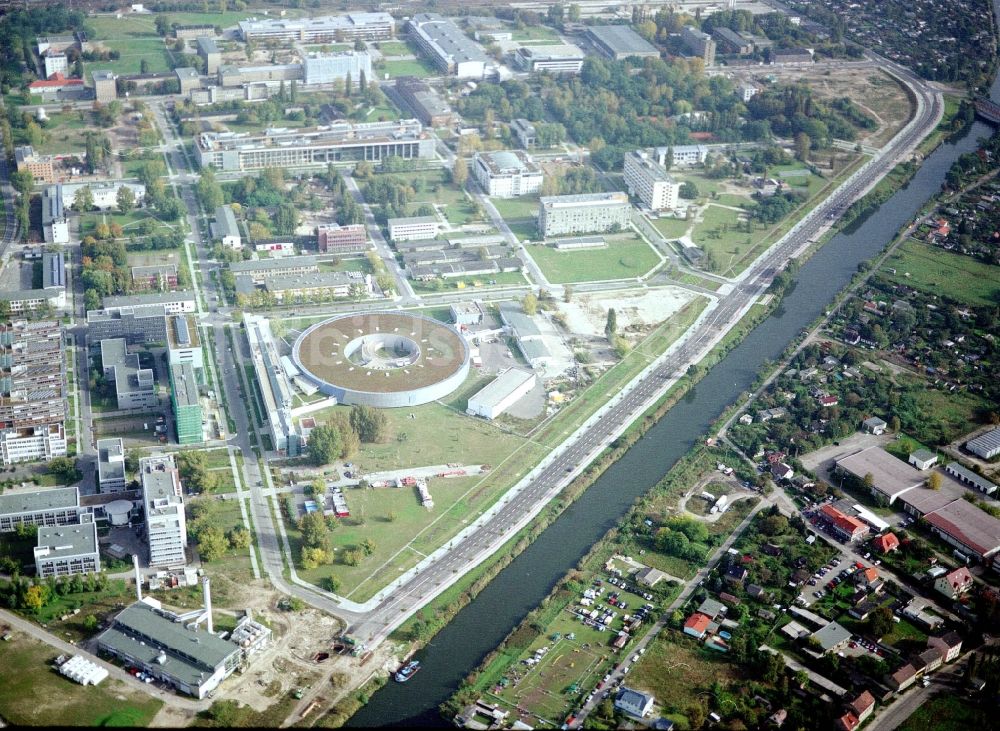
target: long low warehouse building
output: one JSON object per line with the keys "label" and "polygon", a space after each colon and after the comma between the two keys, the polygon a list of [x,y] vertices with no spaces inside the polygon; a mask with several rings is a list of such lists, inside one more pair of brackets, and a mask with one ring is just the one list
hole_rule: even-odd
{"label": "long low warehouse building", "polygon": [[510,368],[500,373],[494,381],[469,398],[467,409],[467,413],[492,420],[499,416],[534,388],[537,383],[537,377],[535,373],[518,368]]}

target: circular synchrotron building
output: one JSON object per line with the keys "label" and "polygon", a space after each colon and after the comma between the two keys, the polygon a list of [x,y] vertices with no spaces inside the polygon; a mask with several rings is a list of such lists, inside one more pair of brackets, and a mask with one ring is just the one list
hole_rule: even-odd
{"label": "circular synchrotron building", "polygon": [[390,311],[342,315],[314,324],[302,333],[293,346],[292,359],[301,372],[324,393],[347,405],[360,404],[382,408],[415,406],[445,397],[461,385],[468,375],[470,366],[470,349],[464,337],[451,326],[421,315]]}

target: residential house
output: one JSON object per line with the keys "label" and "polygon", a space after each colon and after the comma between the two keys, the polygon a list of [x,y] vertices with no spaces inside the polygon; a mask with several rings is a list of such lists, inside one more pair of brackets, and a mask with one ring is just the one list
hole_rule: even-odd
{"label": "residential house", "polygon": [[855,575],[855,584],[870,591],[877,591],[883,586],[884,581],[879,575],[877,570],[873,567],[868,567],[858,571]]}
{"label": "residential house", "polygon": [[687,618],[683,626],[684,633],[700,640],[704,638],[708,631],[711,620],[707,615],[696,612]]}
{"label": "residential house", "polygon": [[951,599],[957,599],[971,589],[973,582],[972,576],[966,567],[960,567],[940,577],[935,581],[934,588],[943,595]]}
{"label": "residential house", "polygon": [[723,577],[727,583],[734,585],[743,585],[747,578],[748,574],[748,570],[743,566],[733,563],[731,563],[727,568]]}
{"label": "residential house", "polygon": [[937,669],[943,664],[944,652],[935,647],[929,647],[911,661],[918,672],[926,674],[932,672]]}
{"label": "residential house", "polygon": [[949,663],[956,659],[961,653],[962,645],[962,638],[957,632],[952,631],[940,636],[932,636],[928,638],[927,643],[928,647],[936,649],[942,653],[944,662]]}
{"label": "residential house", "polygon": [[614,707],[629,715],[639,718],[645,717],[651,711],[656,699],[652,696],[623,686],[615,696]]}
{"label": "residential house", "polygon": [[854,731],[859,726],[860,722],[856,715],[850,712],[849,712],[835,720],[834,726],[840,731]]}
{"label": "residential house", "polygon": [[638,583],[653,587],[660,581],[667,578],[667,574],[657,569],[648,567],[637,572],[635,578]]}
{"label": "residential house", "polygon": [[886,677],[887,684],[896,691],[903,691],[915,682],[917,672],[915,667],[911,664],[907,663],[891,674]]}
{"label": "residential house", "polygon": [[898,549],[899,547],[899,541],[894,533],[889,532],[878,536],[872,541],[873,548],[882,554],[886,554]]}
{"label": "residential house", "polygon": [[865,690],[852,701],[848,706],[849,711],[856,716],[859,724],[865,721],[873,712],[875,705],[875,698],[869,691]]}
{"label": "residential house", "polygon": [[830,622],[810,636],[818,642],[823,654],[834,653],[838,651],[848,644],[851,638],[851,631],[836,622]]}

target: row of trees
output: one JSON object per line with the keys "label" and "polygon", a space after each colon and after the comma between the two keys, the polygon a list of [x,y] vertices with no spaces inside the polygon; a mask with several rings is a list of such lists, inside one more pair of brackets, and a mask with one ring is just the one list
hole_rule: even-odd
{"label": "row of trees", "polygon": [[385,442],[388,435],[388,418],[383,411],[364,405],[354,405],[348,414],[337,412],[331,416],[327,423],[312,430],[308,444],[308,456],[311,462],[318,466],[329,464],[338,459],[349,459],[356,454],[362,442],[369,443]]}

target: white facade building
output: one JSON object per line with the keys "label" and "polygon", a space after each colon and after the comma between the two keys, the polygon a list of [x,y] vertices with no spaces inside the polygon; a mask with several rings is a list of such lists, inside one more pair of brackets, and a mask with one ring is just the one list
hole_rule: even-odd
{"label": "white facade building", "polygon": [[77,193],[84,187],[88,187],[92,195],[94,207],[101,210],[109,210],[118,207],[117,197],[119,190],[123,187],[128,187],[133,191],[136,207],[142,205],[145,197],[145,186],[137,183],[129,183],[121,181],[110,181],[93,183],[58,184],[57,189],[62,201],[63,209],[69,209],[74,205]]}
{"label": "white facade building", "polygon": [[140,459],[140,477],[143,494],[143,505],[146,517],[146,534],[149,551],[149,565],[154,566],[181,566],[186,564],[185,548],[187,540],[185,514],[180,480],[173,456],[165,455]]}
{"label": "white facade building", "polygon": [[390,39],[394,30],[394,18],[386,12],[355,12],[344,15],[294,19],[271,18],[260,20],[246,20],[238,23],[239,31],[244,41],[250,42],[267,41],[279,41],[313,43],[325,43],[351,41],[355,39],[370,40]]}
{"label": "white facade building", "polygon": [[232,208],[226,204],[215,209],[215,222],[210,225],[212,237],[221,241],[224,247],[237,250],[242,249],[242,237]]}
{"label": "white facade building", "polygon": [[657,147],[655,150],[655,155],[657,162],[661,165],[665,165],[668,150],[672,150],[672,166],[692,166],[704,164],[707,158],[708,151],[708,147],[704,145],[680,145],[671,147]]}
{"label": "white facade building", "polygon": [[349,75],[352,81],[356,85],[360,83],[362,73],[367,81],[373,80],[370,54],[366,51],[347,51],[342,53],[328,54],[311,54],[305,58],[303,63],[304,69],[303,84],[308,85],[331,84],[337,81],[342,81]]}
{"label": "white facade building", "polygon": [[44,64],[44,68],[46,79],[52,79],[57,72],[66,76],[68,69],[68,61],[67,56],[63,53],[53,53],[49,52],[43,56]]}
{"label": "white facade building", "polygon": [[539,230],[544,238],[570,234],[611,231],[617,228],[623,230],[628,228],[631,207],[624,191],[599,193],[541,197],[538,224]]}
{"label": "white facade building", "polygon": [[33,551],[36,568],[36,575],[41,578],[67,576],[75,574],[96,573],[100,571],[100,560],[96,526],[90,513],[80,514],[81,523],[74,525],[40,526],[37,532],[37,544]]}
{"label": "white facade building", "polygon": [[388,219],[389,238],[393,241],[433,239],[437,236],[441,224],[435,216],[417,216],[419,217],[393,218]]}
{"label": "white facade building", "polygon": [[494,381],[469,398],[467,409],[467,413],[489,419],[495,419],[534,388],[537,383],[537,377],[535,373],[518,368],[510,368],[500,373]]}
{"label": "white facade building", "polygon": [[543,177],[541,169],[526,153],[520,150],[476,153],[473,160],[473,169],[477,182],[490,197],[509,198],[536,193],[542,187]]}
{"label": "white facade building", "polygon": [[434,13],[418,13],[411,18],[408,25],[412,37],[419,47],[442,72],[455,75],[459,78],[482,79],[493,65],[492,59],[488,56],[480,45],[471,39],[450,19]]}
{"label": "white facade building", "polygon": [[633,151],[624,156],[624,181],[630,195],[636,195],[652,212],[676,208],[678,204],[680,185],[662,166],[658,164],[645,151]]}

